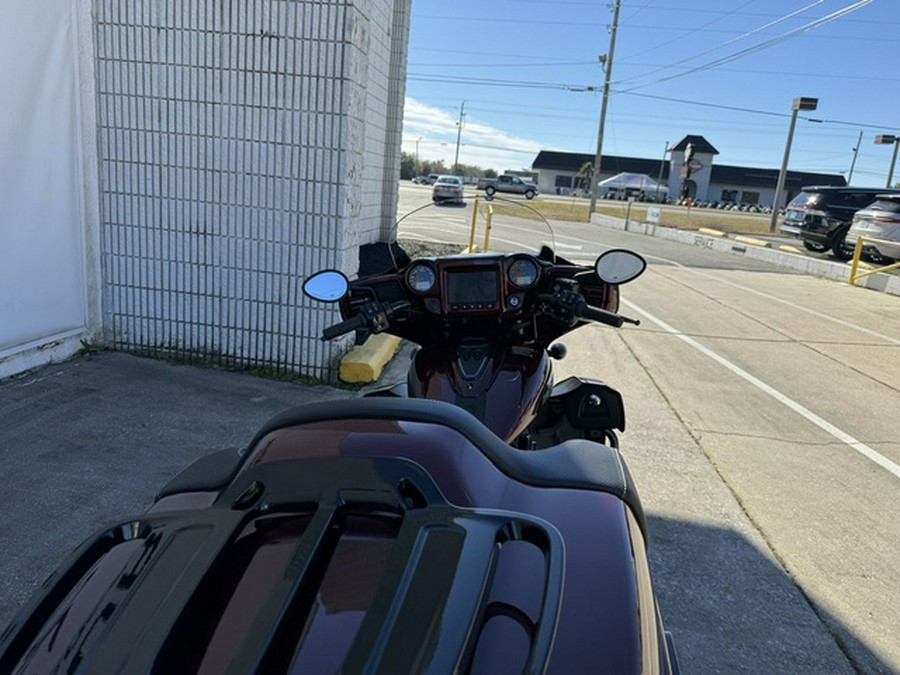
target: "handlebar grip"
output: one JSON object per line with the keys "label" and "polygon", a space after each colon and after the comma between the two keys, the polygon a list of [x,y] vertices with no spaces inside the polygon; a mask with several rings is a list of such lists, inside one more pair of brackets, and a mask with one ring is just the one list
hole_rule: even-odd
{"label": "handlebar grip", "polygon": [[579,317],[595,321],[615,327],[621,327],[625,321],[625,317],[602,309],[590,306],[585,302],[580,302],[575,312]]}
{"label": "handlebar grip", "polygon": [[359,328],[363,328],[368,324],[362,313],[359,313],[354,316],[326,328],[322,332],[322,341],[330,340]]}

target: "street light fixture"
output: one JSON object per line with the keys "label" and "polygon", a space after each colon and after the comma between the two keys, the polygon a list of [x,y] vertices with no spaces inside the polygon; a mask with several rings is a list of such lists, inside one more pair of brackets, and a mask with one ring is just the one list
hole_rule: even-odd
{"label": "street light fixture", "polygon": [[886,188],[890,188],[893,179],[893,175],[898,153],[898,148],[900,148],[900,137],[886,134],[884,134],[875,136],[875,144],[893,144],[894,148],[887,181]]}
{"label": "street light fixture", "polygon": [[770,232],[774,232],[776,228],[776,224],[781,205],[782,192],[784,188],[786,177],[787,168],[797,116],[800,110],[817,110],[818,98],[800,97],[793,99],[792,108],[792,112],[783,160],[778,178],[773,202],[773,206],[769,230]]}

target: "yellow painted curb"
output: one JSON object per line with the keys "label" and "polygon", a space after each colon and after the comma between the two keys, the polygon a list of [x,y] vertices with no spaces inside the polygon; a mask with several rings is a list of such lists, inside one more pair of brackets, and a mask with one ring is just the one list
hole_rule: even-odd
{"label": "yellow painted curb", "polygon": [[751,245],[769,248],[771,246],[771,242],[741,235],[737,235],[739,236],[734,237],[734,241]]}
{"label": "yellow painted curb", "polygon": [[394,355],[401,341],[398,337],[382,333],[373,335],[362,345],[356,346],[341,360],[339,376],[342,381],[349,383],[365,383],[377,381],[384,367]]}
{"label": "yellow painted curb", "polygon": [[718,237],[722,237],[727,236],[725,232],[709,228],[699,228],[698,231],[699,233],[704,234],[711,236]]}
{"label": "yellow painted curb", "polygon": [[789,245],[780,245],[776,248],[781,251],[790,253],[801,254],[802,252],[801,250],[793,246]]}

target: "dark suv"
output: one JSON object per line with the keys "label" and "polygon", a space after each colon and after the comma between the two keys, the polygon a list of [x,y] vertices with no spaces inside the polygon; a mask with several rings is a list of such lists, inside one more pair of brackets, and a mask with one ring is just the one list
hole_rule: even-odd
{"label": "dark suv", "polygon": [[894,192],[900,194],[900,190],[886,190],[882,188],[859,188],[824,186],[805,187],[788,205],[781,226],[781,233],[801,238],[806,249],[817,252],[824,252],[830,249],[833,255],[840,260],[849,260],[853,255],[853,247],[846,244],[845,239],[854,214],[876,200],[878,195]]}

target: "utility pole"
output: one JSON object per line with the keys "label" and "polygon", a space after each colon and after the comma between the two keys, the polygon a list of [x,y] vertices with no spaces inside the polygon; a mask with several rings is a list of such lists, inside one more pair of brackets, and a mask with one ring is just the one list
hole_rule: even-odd
{"label": "utility pole", "polygon": [[659,203],[659,192],[661,184],[664,168],[666,155],[668,152],[669,141],[666,141],[660,165],[657,182],[656,191],[656,202]]}
{"label": "utility pole", "polygon": [[613,20],[610,30],[610,45],[608,54],[599,57],[605,71],[605,76],[598,133],[597,148],[594,160],[594,169],[591,178],[591,196],[589,210],[589,218],[595,212],[598,193],[598,182],[600,174],[605,123],[607,110],[615,44],[621,0],[615,0]]}
{"label": "utility pole", "polygon": [[860,148],[863,135],[862,129],[859,133],[858,140],[856,146],[852,149],[853,153],[853,157],[849,171],[847,182],[848,186],[852,184],[852,178],[854,169],[858,154]]}
{"label": "utility pole", "polygon": [[458,131],[456,145],[455,158],[453,166],[453,172],[455,176],[458,172],[458,160],[462,127],[465,114],[464,112],[466,101],[464,100],[461,105],[458,123]]}

